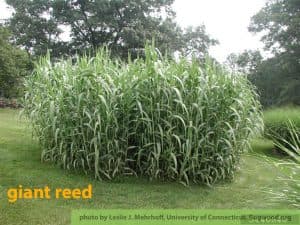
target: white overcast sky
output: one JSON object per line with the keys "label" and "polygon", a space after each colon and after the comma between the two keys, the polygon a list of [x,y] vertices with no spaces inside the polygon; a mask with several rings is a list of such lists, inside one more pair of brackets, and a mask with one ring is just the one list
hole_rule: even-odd
{"label": "white overcast sky", "polygon": [[[208,33],[214,38],[219,40],[220,44],[217,46],[211,48],[210,53],[221,62],[222,62],[226,59],[227,55],[233,52],[238,53],[246,49],[261,49],[263,45],[259,40],[259,37],[248,32],[247,28],[250,22],[250,18],[264,6],[266,0],[176,0],[173,6],[177,15],[176,20],[183,28],[190,25],[195,26],[205,24]],[[4,0],[0,0],[0,19],[8,18],[12,12],[7,7]]]}

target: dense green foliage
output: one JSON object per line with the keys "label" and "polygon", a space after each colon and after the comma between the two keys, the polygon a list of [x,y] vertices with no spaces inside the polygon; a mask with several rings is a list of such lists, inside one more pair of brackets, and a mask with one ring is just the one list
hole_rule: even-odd
{"label": "dense green foliage", "polygon": [[263,8],[256,14],[252,18],[251,23],[249,27],[249,31],[257,33],[260,32],[265,31],[262,37],[262,41],[266,44],[266,48],[270,49],[274,52],[288,52],[295,56],[299,56],[300,52],[300,25],[299,21],[300,17],[300,4],[298,0],[268,0]]}
{"label": "dense green foliage", "polygon": [[289,59],[283,55],[278,55],[274,57],[266,59],[263,59],[259,51],[245,51],[240,54],[231,54],[228,56],[226,64],[232,71],[236,71],[241,73],[248,74],[249,79],[257,88],[258,92],[260,96],[260,100],[263,106],[268,107],[276,105],[287,105],[291,104],[296,105],[300,105],[300,90],[299,81],[297,77],[299,73],[296,68],[297,64],[295,62],[292,66],[290,62],[286,63]]}
{"label": "dense green foliage", "polygon": [[233,53],[229,54],[226,60],[225,65],[232,71],[245,74],[252,74],[256,72],[258,68],[258,67],[263,59],[262,55],[261,55],[260,51],[256,50],[245,50],[245,51],[239,54]]}
{"label": "dense green foliage", "polygon": [[111,179],[119,175],[130,174],[145,176],[154,179],[176,180],[185,184],[190,182],[211,184],[219,180],[231,178],[238,162],[240,154],[247,149],[250,136],[261,127],[260,107],[256,95],[246,77],[231,75],[208,64],[201,69],[197,61],[189,62],[182,58],[178,63],[164,59],[151,47],[147,47],[145,59],[138,59],[125,64],[111,60],[107,52],[102,49],[95,58],[82,57],[73,66],[70,60],[52,66],[48,58],[42,59],[35,72],[27,82],[27,92],[25,100],[25,111],[31,120],[35,133],[43,147],[42,159],[60,163],[66,168],[78,168],[94,173],[96,178],[106,178]]}
{"label": "dense green foliage", "polygon": [[[52,56],[57,57],[63,55],[68,55],[76,53],[81,53],[86,51],[93,52],[99,47],[105,45],[109,46],[112,54],[122,58],[127,58],[128,52],[133,56],[137,54],[140,48],[143,48],[147,40],[156,39],[157,45],[161,52],[168,52],[171,56],[176,50],[186,56],[193,53],[202,57],[208,53],[208,49],[211,45],[215,45],[217,41],[209,37],[205,30],[205,26],[191,27],[183,30],[175,21],[174,16],[175,14],[171,6],[174,0],[153,0],[149,1],[131,0],[104,0],[100,1],[78,0],[70,0],[66,1],[60,0],[27,0],[23,1],[9,0],[5,1],[16,11],[8,21],[8,24],[14,35],[17,44],[24,47],[33,54],[39,56],[45,54],[48,48],[52,51]],[[68,39],[62,40],[62,35],[70,37]],[[62,34],[65,30],[71,32]]]}
{"label": "dense green foliage", "polygon": [[299,62],[291,60],[287,54],[282,54],[271,58],[264,60],[258,65],[257,70],[249,74],[249,78],[252,82],[258,89],[261,96],[261,102],[264,106],[268,107],[274,105],[280,106],[281,105],[287,105],[291,104],[296,105],[300,105],[300,82],[299,77],[300,71]]}
{"label": "dense green foliage", "polygon": [[279,108],[273,109],[268,110],[264,113],[265,133],[266,136],[273,140],[274,144],[277,148],[277,149],[282,151],[286,154],[290,156],[295,160],[300,162],[300,108]]}
{"label": "dense green foliage", "polygon": [[22,50],[17,48],[9,43],[10,34],[8,30],[0,26],[0,97],[17,97],[21,91],[20,87],[22,86],[22,80],[24,76],[28,75],[31,68],[31,63],[28,56],[26,52]]}
{"label": "dense green foliage", "polygon": [[258,51],[245,51],[239,55],[231,54],[228,58],[228,63],[231,67],[247,74],[252,83],[257,87],[262,105],[266,107],[274,105],[284,105],[289,104],[300,105],[300,40],[300,5],[298,0],[269,0],[259,12],[253,16],[248,31],[263,34],[261,39],[265,44],[265,49],[273,54],[271,58],[263,59]]}

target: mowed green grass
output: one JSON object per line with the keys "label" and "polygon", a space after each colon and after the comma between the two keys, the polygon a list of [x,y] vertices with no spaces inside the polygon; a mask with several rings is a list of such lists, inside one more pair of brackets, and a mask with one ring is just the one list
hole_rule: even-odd
{"label": "mowed green grass", "polygon": [[270,125],[275,125],[280,126],[278,125],[283,124],[289,121],[289,120],[293,122],[295,125],[300,126],[300,108],[299,106],[297,107],[289,107],[271,108],[269,109],[264,112],[264,118],[265,124]]}
{"label": "mowed green grass", "polygon": [[[282,171],[269,162],[277,159],[266,160],[263,154],[253,153],[245,154],[242,158],[241,165],[233,182],[219,184],[211,188],[195,185],[188,187],[175,183],[166,183],[146,180],[132,177],[111,182],[107,181],[96,181],[91,177],[75,171],[65,171],[54,165],[40,162],[40,149],[37,142],[33,140],[31,133],[26,123],[18,118],[19,110],[0,109],[0,224],[10,225],[27,224],[54,224],[70,224],[70,213],[72,209],[85,208],[99,209],[104,208],[196,208],[209,209],[216,208],[220,209],[249,208],[256,209],[293,208],[287,201],[273,201],[272,196],[264,192],[269,189],[281,191],[281,183],[276,178],[282,175]],[[8,203],[6,192],[8,188],[14,188],[21,184],[25,188],[41,188],[47,185],[52,189],[59,188],[85,188],[89,183],[93,185],[93,196],[91,200],[58,200],[54,199],[48,200],[19,200],[14,203]],[[254,152],[268,152],[272,147],[272,143],[261,140],[253,141]]]}

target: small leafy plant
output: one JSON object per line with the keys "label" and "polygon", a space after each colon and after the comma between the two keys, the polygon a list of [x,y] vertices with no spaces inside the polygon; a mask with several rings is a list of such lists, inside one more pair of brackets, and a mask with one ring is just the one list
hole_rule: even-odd
{"label": "small leafy plant", "polygon": [[146,46],[144,56],[133,61],[129,59],[127,63],[111,59],[107,49],[100,50],[95,57],[78,57],[75,64],[70,60],[52,64],[49,56],[41,59],[34,72],[26,82],[26,94],[24,104],[24,112],[31,121],[34,133],[43,148],[42,160],[55,162],[67,169],[75,168],[94,174],[97,179],[112,179],[118,176],[132,175],[164,180],[175,180],[185,185],[191,183],[204,183],[210,185],[218,181],[232,178],[242,152],[247,150],[251,136],[262,129],[262,118],[257,95],[245,76],[231,74],[209,62],[201,68],[197,60],[190,61],[182,58],[177,62],[162,57],[153,46]]}
{"label": "small leafy plant", "polygon": [[273,142],[275,146],[278,149],[282,151],[291,157],[298,162],[300,162],[300,129],[293,123],[289,120],[282,129],[270,129],[268,135]]}
{"label": "small leafy plant", "polygon": [[300,162],[300,110],[295,108],[295,109],[284,108],[282,109],[275,109],[265,112],[265,135],[272,140],[277,150],[282,152],[285,156],[286,154],[298,162]]}

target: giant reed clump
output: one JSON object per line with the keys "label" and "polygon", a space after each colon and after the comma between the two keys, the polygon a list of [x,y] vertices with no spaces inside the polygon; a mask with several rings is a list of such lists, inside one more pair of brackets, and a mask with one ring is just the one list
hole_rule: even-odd
{"label": "giant reed clump", "polygon": [[34,132],[42,147],[42,160],[53,161],[68,169],[75,168],[94,174],[97,179],[105,178],[112,179],[118,176],[129,175],[145,176],[151,179],[175,180],[184,184],[195,183],[211,184],[217,181],[232,178],[241,153],[247,149],[251,135],[262,127],[260,107],[256,94],[245,76],[230,74],[208,62],[205,67],[200,68],[197,60],[189,61],[183,58],[177,62],[162,58],[153,47],[146,46],[145,57],[124,63],[110,58],[108,51],[101,49],[93,59],[85,56],[78,58],[75,64],[70,61],[65,61],[55,64],[50,63],[49,57],[42,58],[36,68],[34,73],[26,82],[26,95],[24,105],[25,114],[30,118]]}

